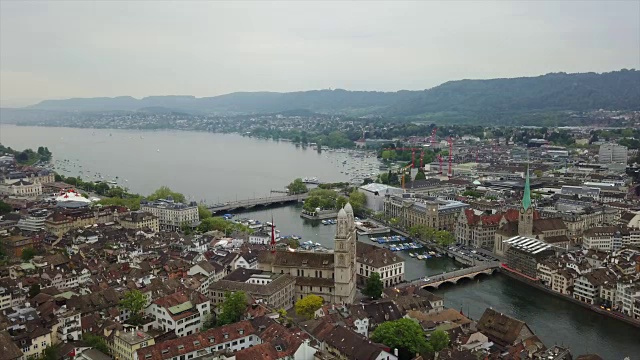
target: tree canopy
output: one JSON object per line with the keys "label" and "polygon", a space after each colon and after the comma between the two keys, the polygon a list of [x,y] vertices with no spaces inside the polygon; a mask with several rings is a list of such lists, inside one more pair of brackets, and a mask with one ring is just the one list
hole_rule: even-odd
{"label": "tree canopy", "polygon": [[450,341],[448,333],[442,330],[436,330],[429,336],[429,342],[434,351],[438,352],[448,347]]}
{"label": "tree canopy", "polygon": [[199,219],[201,220],[206,219],[211,217],[212,215],[211,211],[203,204],[199,204],[198,207]]}
{"label": "tree canopy", "polygon": [[367,280],[365,289],[361,292],[365,295],[370,297],[374,299],[379,299],[381,298],[384,286],[379,273],[377,272],[372,272]]}
{"label": "tree canopy", "polygon": [[221,217],[210,217],[202,220],[200,224],[197,229],[200,232],[219,231],[226,233],[231,233],[237,231],[247,233],[253,233],[252,229],[251,229],[244,225],[232,222]]}
{"label": "tree canopy", "polygon": [[146,307],[146,299],[143,293],[136,289],[133,289],[126,292],[121,300],[119,304],[120,308],[124,309],[129,311],[131,315],[131,321],[135,323],[140,320],[142,310]]}
{"label": "tree canopy", "polygon": [[13,210],[12,206],[8,204],[1,200],[0,201],[0,215],[3,215],[12,212]]}
{"label": "tree canopy", "polygon": [[322,306],[323,302],[323,298],[317,295],[312,294],[306,296],[299,300],[295,304],[295,310],[297,315],[302,316],[308,319],[313,319],[315,311],[316,311]]}
{"label": "tree canopy", "polygon": [[364,211],[366,203],[366,195],[356,189],[350,193],[349,198],[349,202],[351,205],[355,214],[360,214]]}
{"label": "tree canopy", "polygon": [[217,325],[220,326],[240,321],[246,309],[247,305],[246,295],[243,291],[231,292],[227,291],[224,295],[224,299],[220,307],[220,311],[217,317]]}
{"label": "tree canopy", "polygon": [[172,191],[168,186],[162,186],[153,193],[146,198],[151,201],[161,199],[167,199],[170,195],[175,202],[180,202],[185,203],[185,197],[183,194]]}
{"label": "tree canopy", "polygon": [[27,261],[31,260],[36,254],[36,253],[35,249],[29,247],[22,250],[21,259],[26,262]]}
{"label": "tree canopy", "polygon": [[398,349],[400,359],[409,359],[413,358],[415,354],[425,352],[429,353],[433,352],[432,346],[426,340],[422,327],[416,322],[407,318],[403,318],[398,320],[385,322],[379,325],[373,332],[370,337],[373,341],[384,344],[392,349]]}
{"label": "tree canopy", "polygon": [[306,185],[301,178],[296,178],[294,181],[287,186],[288,192],[291,194],[300,194],[305,193],[309,190],[308,189]]}
{"label": "tree canopy", "polygon": [[110,354],[110,350],[104,338],[100,336],[91,334],[92,333],[85,333],[84,332],[83,337],[84,342],[105,354]]}

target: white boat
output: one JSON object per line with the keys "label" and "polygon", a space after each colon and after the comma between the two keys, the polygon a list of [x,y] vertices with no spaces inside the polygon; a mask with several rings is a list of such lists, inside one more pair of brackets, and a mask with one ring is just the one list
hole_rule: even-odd
{"label": "white boat", "polygon": [[410,252],[409,255],[411,257],[415,257],[416,255],[415,254]]}
{"label": "white boat", "polygon": [[425,258],[424,255],[421,254],[417,256],[417,259],[422,260]]}

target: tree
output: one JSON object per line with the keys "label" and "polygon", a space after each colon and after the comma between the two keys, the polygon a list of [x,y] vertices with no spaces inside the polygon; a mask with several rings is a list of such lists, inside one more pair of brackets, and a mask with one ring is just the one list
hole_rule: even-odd
{"label": "tree", "polygon": [[204,205],[203,204],[199,204],[198,207],[199,219],[201,220],[206,219],[211,217],[212,215],[211,211]]}
{"label": "tree", "polygon": [[424,172],[422,171],[418,171],[416,175],[414,180],[426,180],[426,176]]}
{"label": "tree", "polygon": [[246,294],[242,291],[232,292],[227,291],[224,295],[224,300],[220,307],[222,308],[217,318],[217,325],[222,326],[228,324],[237,322],[241,320],[243,316],[247,306]]}
{"label": "tree", "polygon": [[383,288],[384,286],[379,273],[377,272],[372,272],[367,280],[365,289],[361,292],[365,295],[370,297],[374,299],[380,299],[382,295]]}
{"label": "tree", "polygon": [[34,249],[30,247],[22,250],[21,259],[26,262],[30,260],[34,257],[36,253]]}
{"label": "tree", "polygon": [[416,322],[407,318],[403,318],[398,320],[385,322],[379,325],[373,332],[369,338],[374,341],[385,345],[393,349],[397,348],[399,352],[399,359],[410,359],[414,357],[416,353],[421,353],[425,352],[430,353],[434,351],[431,346],[426,340],[421,326]]}
{"label": "tree", "polygon": [[436,242],[440,245],[443,246],[447,246],[455,242],[455,237],[448,231],[444,230],[440,230],[435,233]]}
{"label": "tree", "polygon": [[442,350],[448,347],[450,341],[448,333],[442,330],[435,330],[430,337],[429,342],[434,351],[437,352]]}
{"label": "tree", "polygon": [[339,196],[336,200],[336,208],[339,209],[343,208],[347,203],[349,201],[346,197],[342,196]]}
{"label": "tree", "polygon": [[295,302],[295,310],[297,315],[302,316],[308,319],[313,319],[316,311],[322,306],[323,302],[323,298],[317,295],[311,294]]}
{"label": "tree", "polygon": [[190,224],[191,223],[185,222],[183,222],[180,227],[180,230],[186,235],[190,235],[193,233],[193,229]]}
{"label": "tree", "polygon": [[215,327],[216,325],[216,319],[214,315],[214,312],[208,314],[202,324],[201,331],[207,330]]}
{"label": "tree", "polygon": [[185,197],[182,193],[173,192],[169,187],[165,186],[161,186],[160,188],[155,191],[155,192],[148,196],[148,199],[152,201],[155,200],[162,199],[166,199],[170,196],[176,202],[180,202],[184,203],[185,201]]}
{"label": "tree", "polygon": [[119,304],[120,308],[124,309],[129,311],[131,315],[131,322],[136,323],[140,321],[141,317],[141,311],[145,308],[146,304],[146,299],[143,293],[136,289],[134,289],[126,292],[121,300]]}
{"label": "tree", "polygon": [[349,202],[351,205],[355,214],[361,214],[364,210],[364,208],[366,204],[366,195],[356,189],[351,192],[349,196]]}
{"label": "tree", "polygon": [[40,360],[58,360],[58,345],[54,346],[48,346],[44,349],[42,353],[37,359]]}
{"label": "tree", "polygon": [[225,231],[229,230],[232,224],[228,221],[221,217],[210,217],[201,221],[200,225],[198,227],[198,231],[202,232],[217,231],[225,232]]}
{"label": "tree", "polygon": [[31,298],[32,298],[39,294],[41,289],[39,284],[34,284],[30,286],[28,294],[30,299]]}
{"label": "tree", "polygon": [[301,178],[296,178],[294,181],[287,186],[288,190],[290,194],[298,194],[305,193],[309,190],[308,189],[306,185]]}
{"label": "tree", "polygon": [[85,343],[86,343],[90,346],[100,351],[105,354],[109,354],[110,352],[109,348],[104,338],[100,336],[91,334],[92,333],[84,333],[83,335],[83,339]]}
{"label": "tree", "polygon": [[13,207],[10,205],[1,200],[0,201],[0,215],[3,215],[9,213],[13,211]]}
{"label": "tree", "polygon": [[534,174],[537,178],[541,178],[543,175],[543,171],[538,169],[536,170],[534,170]]}

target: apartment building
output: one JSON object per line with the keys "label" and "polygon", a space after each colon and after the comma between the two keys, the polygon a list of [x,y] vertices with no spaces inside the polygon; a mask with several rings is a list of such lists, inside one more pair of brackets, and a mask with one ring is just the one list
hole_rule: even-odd
{"label": "apartment building", "polygon": [[199,216],[197,204],[194,202],[187,204],[176,202],[170,197],[166,199],[161,199],[151,202],[145,200],[141,201],[141,210],[152,214],[158,218],[159,226],[160,230],[177,231],[185,224],[191,226],[195,226],[199,220]]}
{"label": "apartment building", "polygon": [[160,229],[158,217],[148,212],[140,211],[133,211],[123,215],[118,218],[118,222],[123,228],[130,229],[150,229],[154,232],[159,232]]}
{"label": "apartment building", "polygon": [[184,291],[162,297],[152,302],[145,310],[145,314],[154,318],[153,327],[167,332],[172,331],[179,337],[193,334],[198,332],[206,318],[211,312],[210,300],[200,293],[195,291],[188,293]]}
{"label": "apartment building", "polygon": [[245,269],[241,268],[235,270],[220,280],[209,285],[209,296],[214,305],[224,302],[226,292],[231,292],[242,291],[259,303],[263,303],[274,309],[278,309],[283,308],[287,310],[293,307],[296,296],[296,289],[295,291],[296,278],[288,274],[277,274],[265,271],[254,269]]}

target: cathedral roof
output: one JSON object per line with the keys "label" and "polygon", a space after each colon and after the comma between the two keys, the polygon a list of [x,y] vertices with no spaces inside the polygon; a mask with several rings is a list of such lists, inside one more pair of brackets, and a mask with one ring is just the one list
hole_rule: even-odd
{"label": "cathedral roof", "polygon": [[344,208],[342,208],[338,213],[337,218],[340,219],[347,219],[347,214]]}

